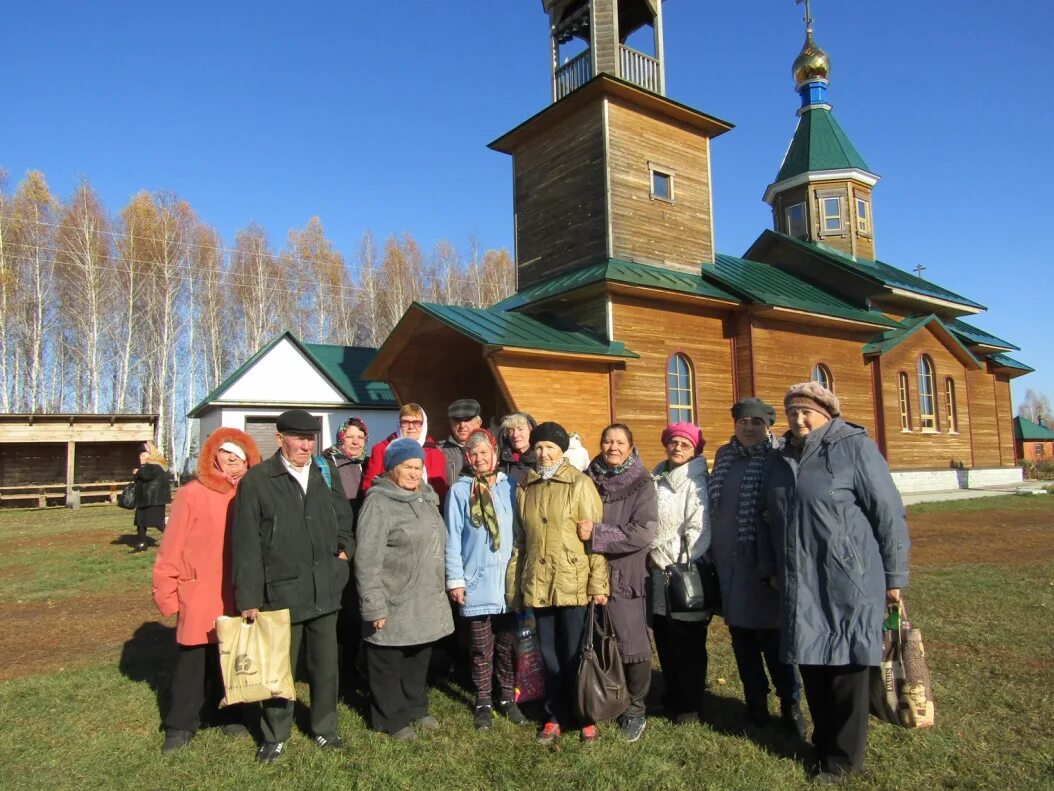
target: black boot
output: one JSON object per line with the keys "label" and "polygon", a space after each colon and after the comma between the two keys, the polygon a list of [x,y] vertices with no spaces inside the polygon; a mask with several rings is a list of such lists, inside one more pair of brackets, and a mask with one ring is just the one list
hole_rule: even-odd
{"label": "black boot", "polygon": [[792,701],[781,703],[781,722],[785,730],[790,736],[795,737],[802,742],[806,741],[807,732],[805,719],[798,702]]}

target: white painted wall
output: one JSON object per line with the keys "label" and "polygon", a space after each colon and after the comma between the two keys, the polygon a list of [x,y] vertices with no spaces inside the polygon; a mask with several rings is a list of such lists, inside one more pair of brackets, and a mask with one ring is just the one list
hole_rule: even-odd
{"label": "white painted wall", "polygon": [[[323,443],[320,451],[334,443],[337,428],[350,416],[357,415],[365,422],[369,430],[369,442],[370,446],[383,439],[396,430],[398,419],[398,409],[379,409],[360,410],[307,408],[310,413],[321,418]],[[199,448],[210,433],[220,427],[228,427],[244,430],[247,417],[270,417],[275,418],[284,411],[285,407],[268,408],[234,407],[217,406],[207,410],[199,419]],[[268,455],[273,449],[268,448],[260,448],[264,455]]]}
{"label": "white painted wall", "polygon": [[332,386],[311,362],[287,339],[283,339],[238,379],[223,395],[219,402],[243,402],[285,404],[330,404],[337,405],[345,402],[344,396]]}

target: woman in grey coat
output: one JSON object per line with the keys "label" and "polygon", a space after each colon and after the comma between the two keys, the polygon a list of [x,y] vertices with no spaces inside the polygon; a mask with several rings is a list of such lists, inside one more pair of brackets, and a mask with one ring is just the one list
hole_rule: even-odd
{"label": "woman in grey coat", "polygon": [[629,743],[639,739],[645,726],[645,698],[650,686],[651,647],[648,635],[645,594],[647,578],[646,561],[649,548],[656,535],[658,520],[656,492],[650,475],[638,456],[630,429],[625,424],[612,424],[605,429],[601,438],[601,453],[588,465],[587,474],[595,483],[603,504],[603,521],[595,523],[580,521],[578,527],[579,539],[591,541],[591,550],[607,558],[611,594],[607,606],[615,632],[626,677],[629,704],[620,721],[621,734]]}
{"label": "woman in grey coat", "polygon": [[909,543],[902,502],[881,453],[861,427],[842,420],[836,395],[813,381],[791,387],[783,400],[790,428],[785,446],[773,455],[764,476],[768,527],[758,532],[759,571],[781,590],[781,659],[798,664],[814,725],[813,742],[817,752],[819,778],[837,780],[862,768],[867,737],[869,667],[880,664],[882,624],[886,602],[896,602],[908,580],[907,556]]}
{"label": "woman in grey coat", "polygon": [[371,723],[374,728],[406,742],[417,737],[410,726],[414,721],[427,730],[437,730],[439,722],[429,714],[426,677],[433,642],[453,632],[453,622],[445,591],[444,559],[446,531],[438,509],[439,497],[424,479],[424,450],[416,440],[401,437],[389,443],[384,453],[385,474],[376,478],[365,499],[359,517],[355,572],[360,601],[369,681],[371,692]]}

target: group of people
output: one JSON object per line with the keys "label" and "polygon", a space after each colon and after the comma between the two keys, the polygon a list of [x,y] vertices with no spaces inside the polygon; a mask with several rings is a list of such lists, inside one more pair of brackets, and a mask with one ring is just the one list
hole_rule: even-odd
{"label": "group of people", "polygon": [[[262,462],[252,439],[232,428],[212,434],[200,457],[198,479],[178,492],[154,571],[154,597],[163,614],[178,613],[179,657],[173,683],[173,705],[164,722],[166,753],[190,741],[204,713],[230,732],[243,732],[245,713],[216,715],[217,687],[213,621],[224,613],[255,619],[261,610],[290,609],[294,670],[301,642],[306,644],[312,735],[322,750],[344,746],[337,731],[338,619],[347,663],[353,662],[360,637],[373,728],[404,742],[442,726],[429,712],[427,676],[433,645],[444,639],[464,645],[475,692],[473,723],[491,729],[495,713],[518,725],[529,721],[515,701],[517,611],[532,608],[545,671],[545,700],[537,739],[549,745],[573,727],[587,743],[600,737],[596,723],[578,721],[573,704],[588,606],[601,607],[614,629],[626,681],[627,706],[618,723],[622,739],[636,742],[645,730],[653,638],[664,681],[663,706],[676,724],[706,717],[707,632],[712,613],[671,611],[665,595],[673,563],[706,560],[714,567],[751,725],[768,726],[770,685],[779,701],[779,724],[796,739],[807,737],[800,690],[809,702],[819,777],[837,779],[861,768],[868,733],[868,667],[879,664],[884,607],[906,586],[908,537],[901,501],[880,451],[861,428],[842,419],[837,396],[812,381],[790,387],[782,403],[790,429],[780,438],[772,433],[777,410],[756,397],[732,404],[733,435],[707,467],[702,431],[692,423],[671,423],[661,434],[665,459],[650,472],[642,463],[630,426],[615,422],[604,429],[592,460],[563,426],[519,412],[505,417],[491,434],[474,399],[460,399],[449,406],[450,436],[437,443],[429,435],[426,411],[413,402],[400,408],[398,430],[368,450],[368,429],[357,417],[341,426],[334,446],[315,456],[318,420],[301,409],[277,418],[277,453]],[[280,758],[291,733],[293,703],[277,699],[262,704],[258,761]]]}

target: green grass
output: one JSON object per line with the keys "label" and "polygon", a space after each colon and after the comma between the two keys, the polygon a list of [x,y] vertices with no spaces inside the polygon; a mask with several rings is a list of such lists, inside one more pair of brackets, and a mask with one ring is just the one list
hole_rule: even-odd
{"label": "green grass", "polygon": [[[811,785],[787,742],[771,733],[759,742],[735,732],[742,717],[741,690],[724,626],[718,619],[710,628],[712,723],[676,728],[659,716],[652,717],[640,743],[623,744],[611,724],[602,726],[602,740],[588,747],[569,734],[552,750],[536,745],[533,728],[517,728],[498,718],[493,732],[478,734],[472,729],[465,692],[432,690],[432,706],[444,729],[409,746],[368,731],[358,710],[340,705],[340,730],[348,746],[341,754],[322,753],[297,729],[287,755],[273,767],[256,766],[253,743],[204,730],[183,752],[160,756],[159,705],[166,698],[171,662],[170,638],[149,606],[149,567],[154,553],[130,554],[127,546],[100,542],[96,550],[62,545],[82,529],[128,532],[127,515],[106,508],[79,512],[22,512],[18,527],[8,513],[0,514],[0,585],[0,603],[10,606],[14,588],[24,597],[73,597],[96,591],[107,582],[141,591],[126,604],[142,612],[142,626],[117,653],[68,670],[0,682],[0,787],[7,789],[244,789],[295,788],[330,789],[638,788],[801,789]],[[866,771],[845,786],[854,789],[1054,789],[1054,616],[1054,562],[1049,554],[1024,566],[960,565],[915,569],[908,597],[909,613],[924,632],[937,700],[937,727],[917,733],[872,721]],[[1050,522],[1054,505],[1023,497],[965,501],[939,510],[949,514],[983,507],[1020,510],[1020,524]],[[33,537],[50,544],[45,550],[22,546],[15,560],[7,551],[11,540]],[[90,565],[94,571],[71,575],[69,563]]]}

